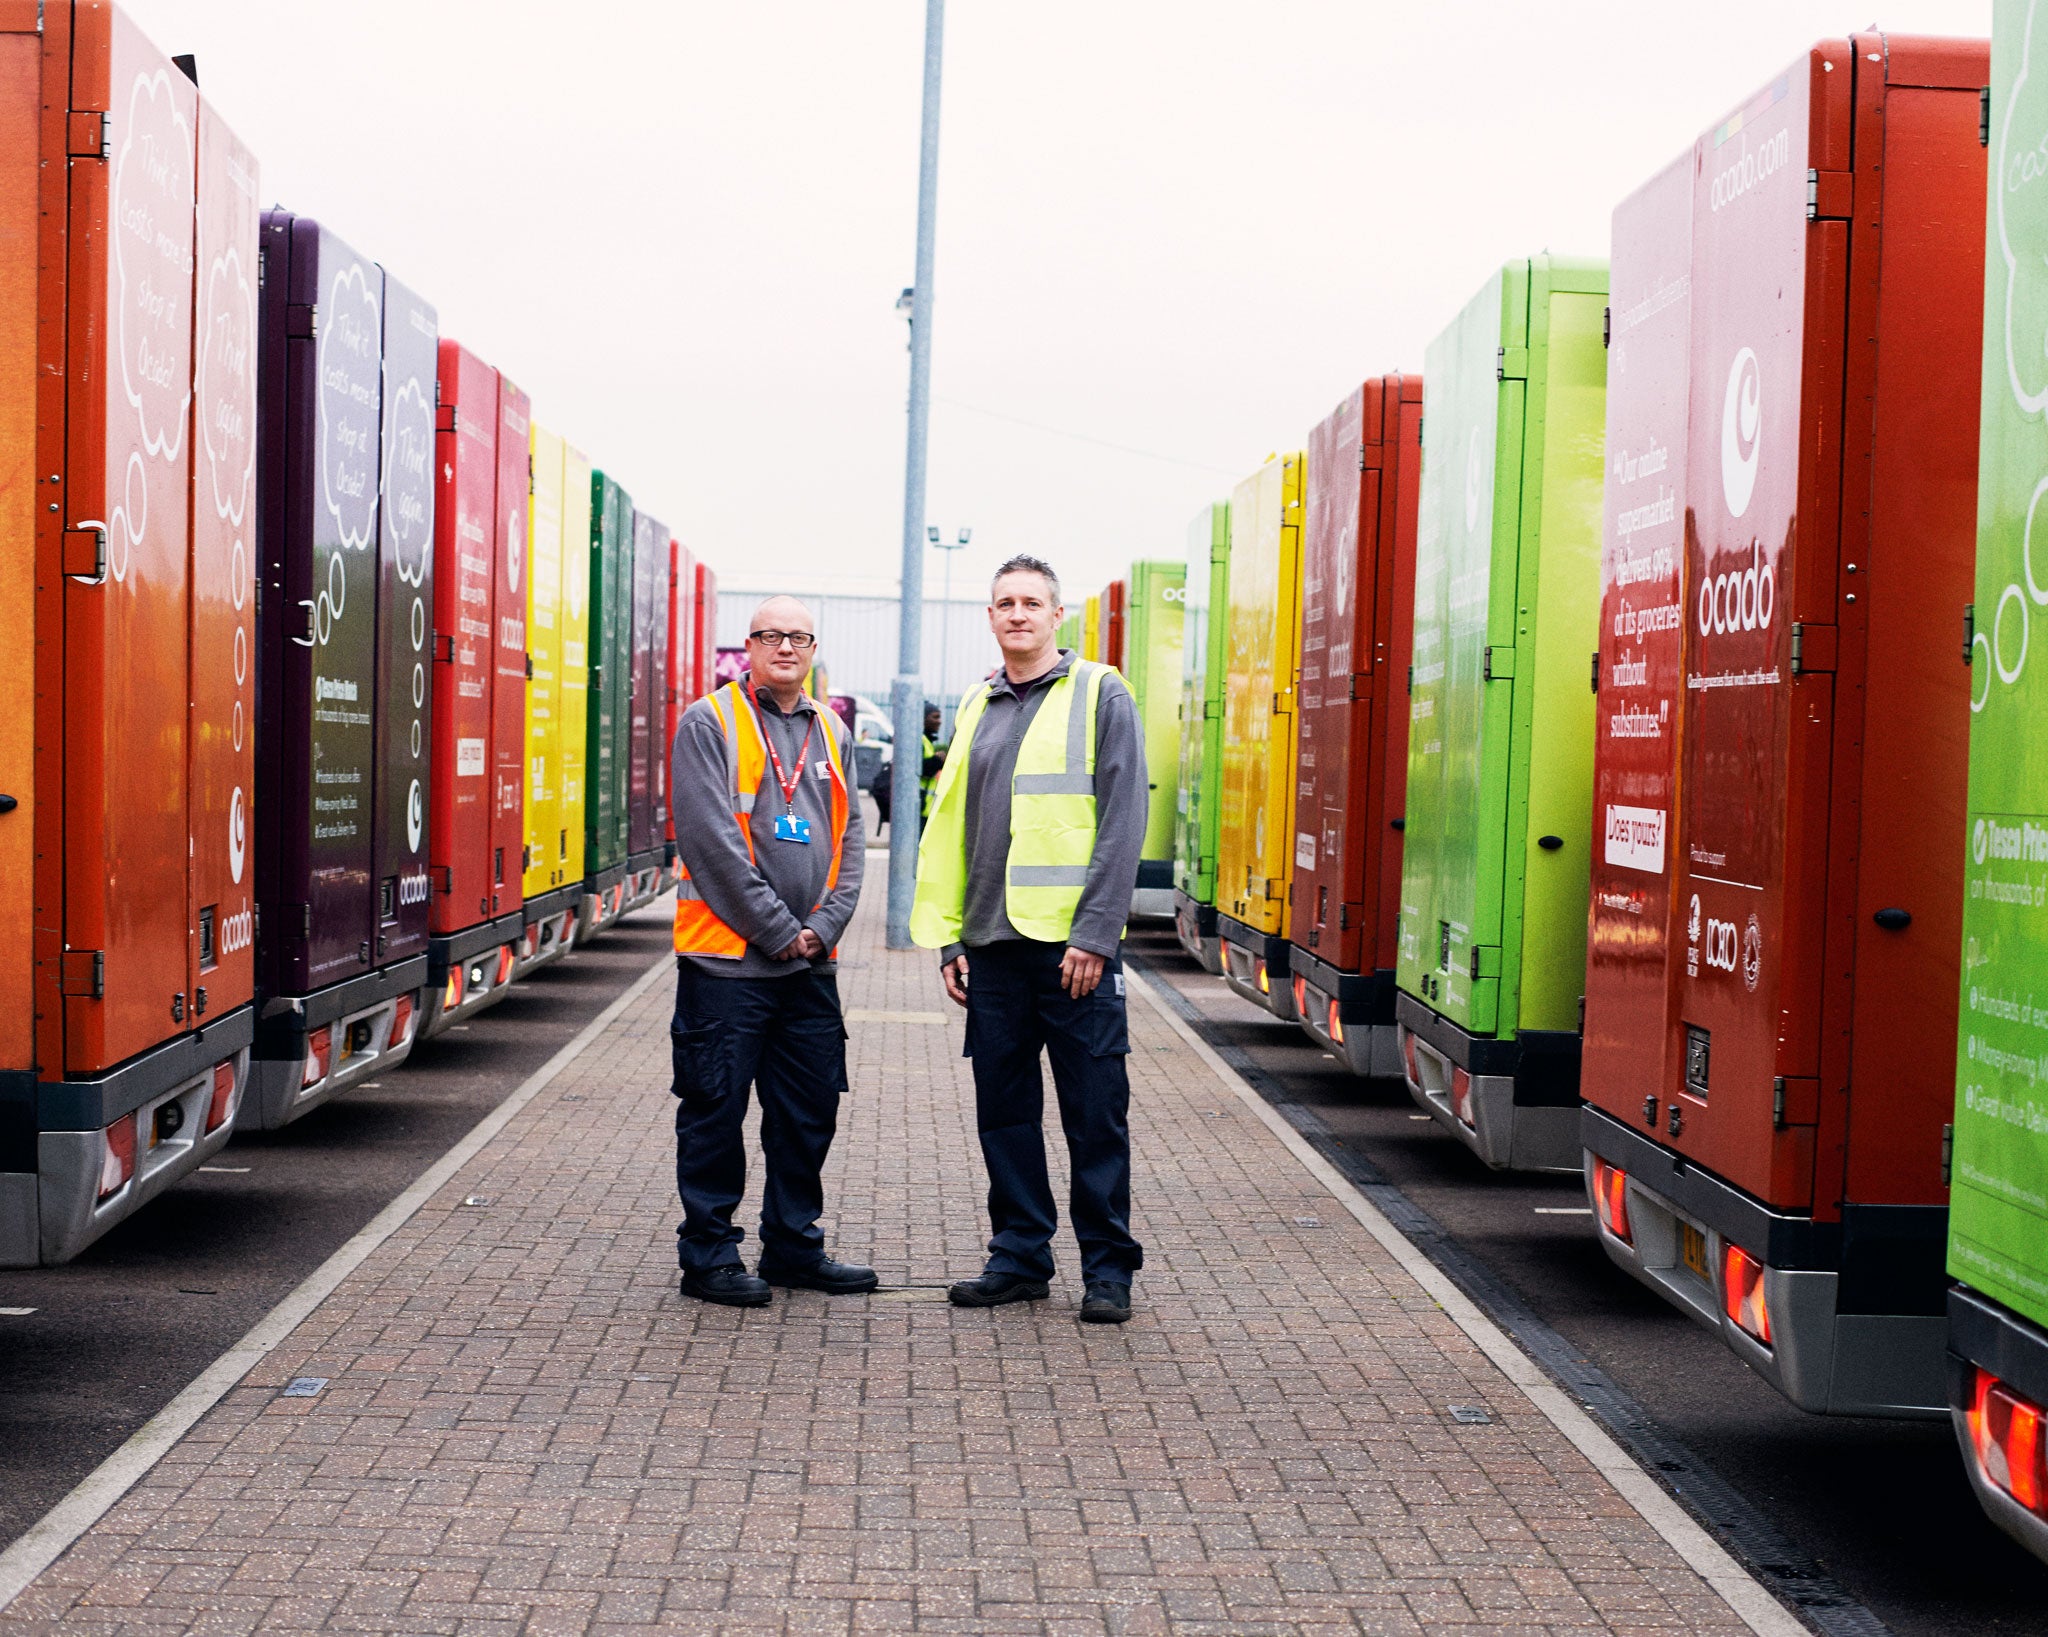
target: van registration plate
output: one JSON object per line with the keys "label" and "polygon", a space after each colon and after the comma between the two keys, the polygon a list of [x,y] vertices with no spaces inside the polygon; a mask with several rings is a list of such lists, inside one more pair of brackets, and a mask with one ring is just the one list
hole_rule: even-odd
{"label": "van registration plate", "polygon": [[1685,1267],[1705,1283],[1712,1284],[1707,1255],[1706,1238],[1702,1231],[1688,1222],[1681,1221],[1677,1224],[1681,1259]]}

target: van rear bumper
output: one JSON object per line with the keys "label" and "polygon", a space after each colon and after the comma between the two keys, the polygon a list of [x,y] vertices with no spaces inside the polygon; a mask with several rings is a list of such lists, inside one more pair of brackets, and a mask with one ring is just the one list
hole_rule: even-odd
{"label": "van rear bumper", "polygon": [[[1776,1211],[1595,1107],[1583,1109],[1584,1168],[1601,1243],[1612,1261],[1710,1330],[1795,1405],[1818,1414],[1924,1418],[1947,1414],[1943,1257],[1947,1212],[1942,1206],[1847,1205],[1839,1222],[1815,1222],[1810,1216]],[[1768,1339],[1755,1335],[1731,1314],[1731,1246],[1759,1268]],[[1595,1180],[1596,1160],[1624,1173],[1629,1235],[1624,1239],[1603,1220]]]}
{"label": "van rear bumper", "polygon": [[1571,1031],[1521,1031],[1512,1039],[1473,1035],[1404,991],[1394,998],[1401,1072],[1415,1103],[1493,1169],[1539,1172],[1577,1172],[1581,1167],[1578,1100],[1580,1037]]}
{"label": "van rear bumper", "polygon": [[1213,906],[1196,900],[1180,889],[1175,889],[1173,896],[1177,938],[1186,952],[1207,971],[1220,975],[1222,970],[1221,942],[1217,927],[1217,912]]}
{"label": "van rear bumper", "polygon": [[2022,1505],[1985,1473],[1971,1430],[1970,1413],[1980,1372],[1995,1378],[2038,1406],[2048,1408],[2048,1332],[1987,1296],[1966,1286],[1953,1286],[1947,1296],[1948,1330],[1947,1380],[1950,1415],[1974,1492],[1987,1516],[2035,1556],[2048,1562],[2048,1519]]}
{"label": "van rear bumper", "polygon": [[1391,970],[1362,973],[1346,972],[1323,961],[1298,946],[1288,946],[1296,1013],[1305,1032],[1357,1075],[1370,1078],[1398,1078],[1403,1072],[1394,1007],[1394,979]]}
{"label": "van rear bumper", "polygon": [[1215,920],[1221,937],[1222,975],[1231,990],[1285,1022],[1297,1021],[1289,944],[1283,936],[1262,932],[1219,912]]}

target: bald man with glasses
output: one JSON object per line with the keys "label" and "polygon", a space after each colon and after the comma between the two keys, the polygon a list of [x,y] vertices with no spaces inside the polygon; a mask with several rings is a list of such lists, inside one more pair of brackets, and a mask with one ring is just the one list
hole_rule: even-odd
{"label": "bald man with glasses", "polygon": [[[832,1259],[817,1224],[824,1206],[821,1173],[835,1132],[839,1099],[847,1089],[844,1028],[833,953],[858,901],[865,847],[849,735],[838,715],[804,693],[816,646],[814,617],[801,601],[780,595],[763,602],[750,622],[747,673],[687,708],[671,748],[671,800],[681,875],[676,916],[677,1000],[672,1029],[679,1193],[683,1209],[678,1248],[682,1294],[731,1307],[767,1305],[775,1285],[839,1294],[874,1290],[874,1270]],[[744,1230],[732,1222],[747,1180],[743,1128],[750,1087],[759,1095],[765,1178],[757,1272],[740,1259]]]}

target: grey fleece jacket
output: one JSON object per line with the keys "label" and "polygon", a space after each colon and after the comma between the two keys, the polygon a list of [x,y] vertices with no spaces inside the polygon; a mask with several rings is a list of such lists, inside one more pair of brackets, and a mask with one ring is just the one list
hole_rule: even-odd
{"label": "grey fleece jacket", "polygon": [[[1008,921],[1006,907],[1008,855],[1011,835],[1011,785],[1021,741],[1054,680],[1068,674],[1078,656],[1066,649],[1052,669],[1018,688],[998,671],[970,749],[965,797],[967,878],[961,942],[941,951],[942,963],[978,946],[1022,937]],[[1069,946],[1107,957],[1116,956],[1128,918],[1149,814],[1149,788],[1142,729],[1131,694],[1119,675],[1105,677],[1097,705],[1095,766],[1097,826],[1095,849],[1067,942]]]}
{"label": "grey fleece jacket", "polygon": [[[698,699],[682,714],[671,750],[670,796],[678,852],[697,889],[719,918],[748,942],[741,960],[686,956],[701,970],[720,977],[779,977],[834,968],[829,954],[852,918],[862,883],[865,843],[859,800],[852,790],[837,887],[825,895],[832,851],[831,784],[824,734],[831,733],[850,780],[853,754],[849,734],[837,714],[806,696],[786,715],[766,689],[758,692],[759,719],[787,774],[795,772],[808,724],[812,725],[810,748],[797,781],[792,811],[810,823],[810,844],[776,839],[775,822],[785,809],[772,762],[766,770],[750,818],[753,858],[732,819],[724,732],[708,700]],[[776,958],[806,927],[817,934],[829,953],[813,962]]]}

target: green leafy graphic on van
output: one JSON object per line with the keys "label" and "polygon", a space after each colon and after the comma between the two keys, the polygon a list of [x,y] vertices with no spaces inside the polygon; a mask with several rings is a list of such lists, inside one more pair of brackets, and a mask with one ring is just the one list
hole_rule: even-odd
{"label": "green leafy graphic on van", "polygon": [[2048,935],[2048,755],[2037,726],[2048,711],[2048,670],[2028,662],[2048,600],[2048,517],[2042,514],[2048,491],[2048,59],[2048,35],[2038,34],[2040,0],[2000,0],[1992,56],[1993,170],[1987,228],[1985,345],[1972,669],[1972,719],[1964,917],[1949,1255],[1950,1272],[2038,1322],[2048,1322]]}

